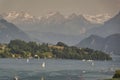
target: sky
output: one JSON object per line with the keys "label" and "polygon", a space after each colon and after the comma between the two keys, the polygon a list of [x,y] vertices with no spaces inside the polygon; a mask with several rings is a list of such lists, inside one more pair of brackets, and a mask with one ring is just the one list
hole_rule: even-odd
{"label": "sky", "polygon": [[113,15],[117,14],[120,10],[120,0],[0,0],[0,13],[8,12],[13,11],[24,11],[28,12],[33,15],[36,16],[42,16],[50,12],[53,12],[58,11],[65,15],[68,15],[72,13],[83,14],[93,14],[91,15],[97,14],[108,13],[112,15]]}

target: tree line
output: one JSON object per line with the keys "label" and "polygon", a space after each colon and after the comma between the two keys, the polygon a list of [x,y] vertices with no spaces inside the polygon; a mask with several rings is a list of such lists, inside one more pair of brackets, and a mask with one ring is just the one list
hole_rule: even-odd
{"label": "tree line", "polygon": [[81,59],[92,60],[110,60],[113,58],[109,57],[111,56],[105,53],[100,51],[96,51],[92,49],[86,48],[78,48],[74,46],[69,46],[62,42],[59,42],[55,45],[50,45],[46,43],[39,44],[35,42],[29,41],[31,42],[27,42],[20,40],[16,39],[18,40],[12,40],[7,44],[0,44],[0,57],[3,58],[15,57],[16,58],[30,58],[28,57],[39,58],[37,57],[42,58],[53,58],[68,59],[78,59],[83,60]]}

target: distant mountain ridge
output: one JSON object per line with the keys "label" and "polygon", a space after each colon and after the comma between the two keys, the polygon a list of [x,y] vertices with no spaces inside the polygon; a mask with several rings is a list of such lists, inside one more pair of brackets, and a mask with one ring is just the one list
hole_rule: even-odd
{"label": "distant mountain ridge", "polygon": [[[20,22],[24,21],[22,22],[27,21],[28,23],[31,22],[29,23],[33,22],[31,23],[36,22],[40,22],[41,18],[43,17],[47,19],[48,19],[53,16],[57,14],[61,14],[64,18],[70,18],[71,16],[71,15],[75,14],[73,15],[78,15],[74,13],[68,16],[65,16],[63,15],[59,12],[50,12],[44,16],[40,16],[36,17],[27,12],[21,11],[20,12],[16,11],[9,11],[11,12],[1,14],[3,17],[4,18],[9,21],[13,23],[14,23],[18,22],[16,23]],[[111,18],[111,16],[107,13],[105,14],[101,14],[91,15],[85,14],[81,14],[85,19],[93,23],[105,23],[103,22]]]}
{"label": "distant mountain ridge", "polygon": [[[51,12],[48,14],[44,16],[38,17],[33,16],[28,13],[24,12],[18,12],[14,11],[14,12],[7,13],[2,15],[2,17],[8,20],[13,20],[10,22],[14,21],[12,22],[19,28],[30,35],[31,38],[36,38],[37,40],[38,41],[52,43],[58,42],[58,40],[68,44],[71,43],[73,43],[69,45],[73,45],[77,43],[81,40],[88,36],[92,35],[97,35],[103,37],[105,37],[116,33],[120,33],[120,17],[119,19],[120,13],[115,16],[112,18],[107,14],[101,14],[93,16],[89,15],[78,15],[74,13],[68,16],[65,16],[59,12]],[[98,23],[93,23],[91,22],[92,20],[97,21],[101,20],[100,21],[100,23],[103,19],[104,24]],[[106,19],[111,19],[105,22],[104,22]],[[14,22],[15,21],[17,21],[17,23],[15,23]],[[17,24],[19,23],[20,21],[20,24]],[[56,36],[53,36],[54,35]]]}
{"label": "distant mountain ridge", "polygon": [[30,41],[30,37],[24,32],[18,28],[13,24],[8,22],[5,20],[1,18],[0,21],[0,43],[7,43],[11,40],[15,39],[19,39],[27,41]]}
{"label": "distant mountain ridge", "polygon": [[120,33],[116,34],[113,34],[104,38],[99,36],[93,35],[89,36],[89,37],[84,39],[77,44],[76,46],[78,47],[87,48],[87,47],[93,49],[97,50],[101,50],[105,52],[110,53],[119,54],[120,56]]}
{"label": "distant mountain ridge", "polygon": [[[52,12],[44,16],[38,17],[31,16],[29,13],[23,12],[12,12],[10,13],[2,14],[5,19],[12,22],[13,23],[19,28],[25,32],[31,35],[30,36],[30,37],[35,38],[43,42],[45,41],[51,43],[58,42],[58,36],[62,38],[59,38],[59,41],[62,41],[69,44],[70,43],[75,44],[74,41],[78,40],[79,42],[79,39],[83,39],[82,38],[78,38],[78,36],[81,37],[81,34],[87,33],[85,32],[91,28],[101,25],[102,24],[98,24],[92,23],[86,19],[85,18],[83,15],[78,15],[74,13],[68,16],[67,17],[62,14],[59,12]],[[75,40],[70,40],[73,36]],[[53,37],[52,34],[53,34],[57,35]],[[49,33],[49,36],[45,34],[48,33]],[[62,37],[65,36],[66,36],[66,38]],[[69,42],[68,41],[69,38]]]}
{"label": "distant mountain ridge", "polygon": [[97,23],[104,24],[104,22],[105,22],[113,17],[109,14],[107,12],[106,14],[102,14],[92,15],[83,15],[87,20],[93,23]]}
{"label": "distant mountain ridge", "polygon": [[93,34],[98,35],[104,37],[117,33],[120,33],[120,11],[118,14],[109,20],[104,23],[104,25],[97,27],[92,28],[89,30],[88,31],[86,34],[86,35]]}
{"label": "distant mountain ridge", "polygon": [[90,36],[82,40],[82,41],[75,46],[80,47],[85,47],[88,48],[86,47],[94,49],[98,50],[96,49],[102,50],[104,42],[105,42],[104,38],[99,36],[93,35]]}
{"label": "distant mountain ridge", "polygon": [[20,13],[15,11],[10,11],[12,12],[6,13],[1,14],[2,17],[8,21],[15,24],[31,24],[38,21],[40,19],[38,19],[34,16],[33,16],[26,12],[21,11]]}

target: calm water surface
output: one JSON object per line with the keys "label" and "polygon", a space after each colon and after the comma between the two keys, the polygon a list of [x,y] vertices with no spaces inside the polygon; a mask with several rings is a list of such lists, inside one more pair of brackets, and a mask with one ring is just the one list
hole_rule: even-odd
{"label": "calm water surface", "polygon": [[[114,58],[119,60],[107,61],[91,61],[93,62],[86,61],[74,60],[70,60],[52,59],[38,59],[40,60],[34,59],[30,59],[29,62],[25,59],[0,59],[0,80],[13,80],[14,76],[18,76],[19,78],[19,80],[102,80],[107,78],[111,78],[114,73],[114,72],[116,69],[120,69],[120,63],[119,58]],[[42,66],[41,66],[44,61],[46,65],[44,69]]]}

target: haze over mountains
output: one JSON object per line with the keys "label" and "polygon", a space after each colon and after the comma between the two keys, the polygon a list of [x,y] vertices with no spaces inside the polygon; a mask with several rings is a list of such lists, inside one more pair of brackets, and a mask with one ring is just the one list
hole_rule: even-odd
{"label": "haze over mountains", "polygon": [[[93,16],[89,15],[78,15],[74,13],[68,16],[65,16],[63,15],[59,12],[51,12],[48,14],[44,16],[38,17],[33,16],[28,13],[21,11],[23,12],[19,12],[13,11],[12,12],[1,14],[3,18],[10,22],[14,23],[16,26],[22,30],[30,35],[30,37],[37,39],[38,41],[45,42],[55,43],[59,41],[66,42],[64,43],[71,44],[75,44],[79,41],[83,39],[85,35],[84,35],[87,31],[88,30],[94,27],[97,27],[103,25],[102,23],[101,25],[101,21],[105,21],[111,17],[107,14],[101,14]],[[95,22],[96,21],[98,22]]]}
{"label": "haze over mountains", "polygon": [[13,11],[13,12],[1,14],[2,17],[8,21],[15,24],[18,28],[22,30],[29,35],[32,39],[36,39],[37,41],[51,43],[57,43],[59,41],[64,42],[68,44],[72,45],[76,44],[86,37],[90,36],[91,34],[96,35],[98,35],[104,37],[108,36],[115,33],[119,33],[120,29],[119,25],[120,17],[119,19],[120,14],[119,14],[112,18],[111,17],[110,15],[106,14],[91,15],[87,15],[83,14],[84,15],[78,15],[74,13],[68,16],[65,16],[63,15],[59,12],[51,12],[48,14],[44,16],[38,17],[33,16],[28,13],[21,11],[23,12],[19,12]]}

